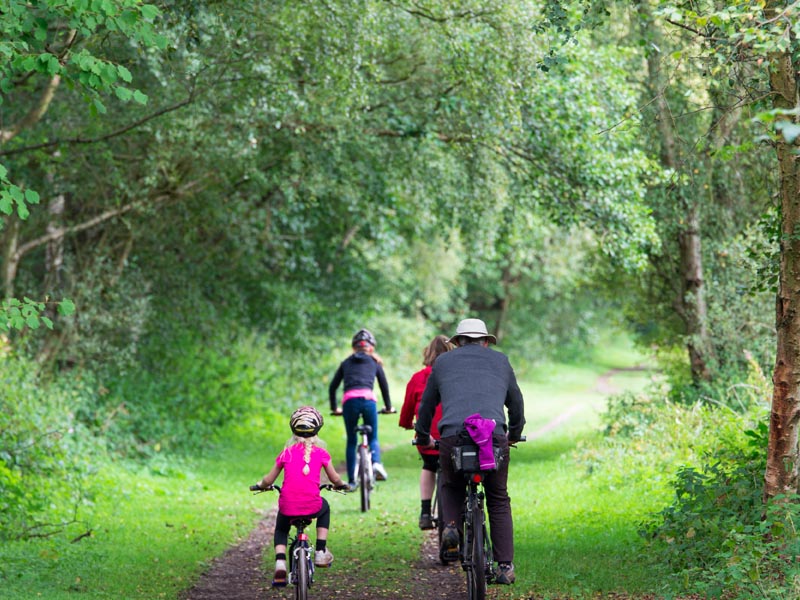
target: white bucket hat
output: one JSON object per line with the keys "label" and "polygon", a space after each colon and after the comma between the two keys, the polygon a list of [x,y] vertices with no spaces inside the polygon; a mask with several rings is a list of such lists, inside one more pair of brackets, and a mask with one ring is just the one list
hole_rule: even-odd
{"label": "white bucket hat", "polygon": [[491,344],[496,344],[496,336],[489,334],[485,323],[481,319],[469,318],[461,321],[458,325],[456,332],[448,341],[449,343],[453,343],[457,337],[462,336],[473,338],[487,338]]}

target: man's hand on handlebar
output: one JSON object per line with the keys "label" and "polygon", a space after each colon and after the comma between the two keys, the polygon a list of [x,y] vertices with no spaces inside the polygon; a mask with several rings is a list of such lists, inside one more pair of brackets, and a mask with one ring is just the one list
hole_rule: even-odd
{"label": "man's hand on handlebar", "polygon": [[517,443],[525,442],[526,441],[526,437],[527,436],[523,435],[516,439],[513,440],[509,438],[509,439],[508,443],[510,447],[515,447]]}

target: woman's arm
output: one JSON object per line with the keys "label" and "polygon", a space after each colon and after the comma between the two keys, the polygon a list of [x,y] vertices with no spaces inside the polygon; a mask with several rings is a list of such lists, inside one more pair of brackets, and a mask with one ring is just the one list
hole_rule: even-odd
{"label": "woman's arm", "polygon": [[333,412],[339,412],[336,396],[336,392],[343,379],[343,367],[341,363],[330,383],[329,388],[329,397],[330,407]]}
{"label": "woman's arm", "polygon": [[412,429],[417,403],[420,397],[420,393],[416,384],[416,374],[411,377],[407,384],[406,388],[404,401],[400,411],[399,426],[408,429]]}
{"label": "woman's arm", "polygon": [[387,379],[382,367],[379,364],[376,373],[376,377],[378,381],[386,411],[392,412],[392,407],[391,400],[389,394],[389,388]]}

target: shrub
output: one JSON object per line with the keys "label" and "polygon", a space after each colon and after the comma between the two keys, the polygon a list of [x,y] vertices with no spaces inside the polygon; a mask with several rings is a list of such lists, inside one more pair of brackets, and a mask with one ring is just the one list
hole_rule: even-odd
{"label": "shrub", "polygon": [[797,535],[796,525],[800,516],[800,497],[778,499],[765,506],[762,501],[767,426],[762,420],[756,428],[746,432],[746,439],[740,447],[724,447],[709,456],[709,460],[699,468],[682,467],[674,480],[675,501],[642,527],[642,535],[653,541],[653,550],[669,562],[683,588],[707,597],[744,598],[797,598],[800,590],[800,539]]}
{"label": "shrub", "polygon": [[68,385],[43,381],[37,376],[34,362],[5,353],[0,356],[0,539],[6,539],[45,536],[61,530],[67,524],[80,519],[80,508],[91,501],[89,477],[92,471],[90,456],[97,451],[94,441],[76,420],[70,409],[75,397]]}

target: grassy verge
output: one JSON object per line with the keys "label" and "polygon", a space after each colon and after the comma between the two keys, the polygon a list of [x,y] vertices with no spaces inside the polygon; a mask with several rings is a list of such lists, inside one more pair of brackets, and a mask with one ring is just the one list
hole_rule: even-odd
{"label": "grassy verge", "polygon": [[[275,499],[248,495],[246,487],[266,471],[287,438],[285,415],[232,430],[213,457],[195,462],[157,461],[146,467],[107,463],[98,476],[95,506],[82,509],[89,522],[71,526],[65,534],[50,539],[0,545],[0,598],[62,600],[112,598],[140,599],[175,598],[180,591],[189,587],[209,560],[249,532],[254,523]],[[659,494],[644,495],[635,489],[603,487],[578,470],[570,455],[580,440],[593,437],[605,396],[596,386],[598,376],[612,368],[634,365],[639,359],[625,351],[604,354],[604,362],[591,367],[547,365],[527,374],[523,383],[530,441],[513,451],[511,490],[515,521],[518,583],[510,589],[492,588],[493,598],[520,598],[534,591],[545,597],[587,597],[598,591],[653,592],[660,586],[659,572],[637,560],[636,522],[664,501]],[[391,476],[375,493],[372,512],[360,513],[357,495],[327,494],[333,513],[330,544],[339,564],[361,573],[366,590],[393,590],[410,584],[423,536],[417,528],[419,459],[410,444],[411,434],[397,427],[397,416],[380,417],[384,462]],[[344,435],[341,421],[329,417],[322,433],[337,464],[343,462]],[[618,373],[611,380],[618,387],[641,387],[647,379],[647,373]],[[401,401],[404,382],[393,386],[396,405]],[[568,416],[551,429],[545,428],[565,412]],[[74,543],[69,541],[90,529],[92,534]]]}
{"label": "grassy verge", "polygon": [[[190,463],[156,461],[145,467],[111,463],[105,464],[95,479],[95,487],[99,490],[93,507],[82,507],[81,515],[88,521],[69,526],[64,534],[44,539],[0,545],[0,598],[19,600],[45,598],[49,600],[110,598],[141,599],[174,598],[180,590],[187,588],[211,558],[219,554],[231,543],[248,534],[263,507],[247,491],[247,485],[259,478],[287,436],[275,426],[255,443],[242,442],[225,446],[211,459]],[[73,539],[91,530],[91,534],[73,543]]]}

